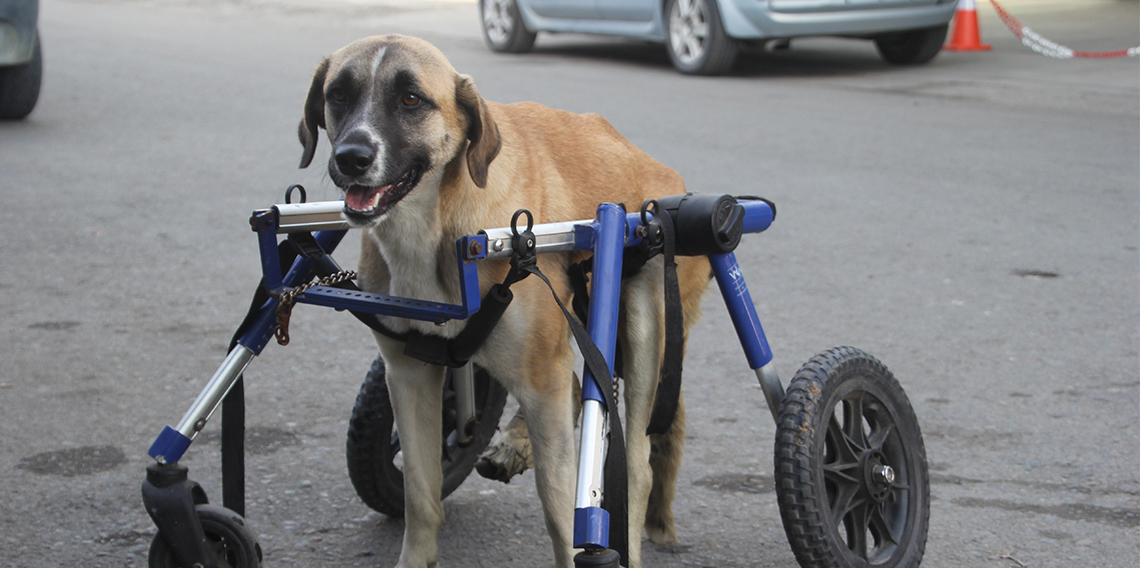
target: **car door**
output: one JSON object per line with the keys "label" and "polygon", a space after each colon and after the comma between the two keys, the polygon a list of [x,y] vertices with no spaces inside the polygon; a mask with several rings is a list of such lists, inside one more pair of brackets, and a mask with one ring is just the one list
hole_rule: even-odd
{"label": "car door", "polygon": [[632,21],[649,21],[653,19],[655,10],[657,9],[659,0],[597,0],[597,6],[598,14],[601,19]]}
{"label": "car door", "polygon": [[539,16],[550,18],[577,19],[597,19],[598,15],[594,0],[525,0],[526,4]]}

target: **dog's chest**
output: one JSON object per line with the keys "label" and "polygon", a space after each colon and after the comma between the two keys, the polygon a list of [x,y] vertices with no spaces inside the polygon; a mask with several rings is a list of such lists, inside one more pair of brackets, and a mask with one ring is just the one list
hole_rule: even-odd
{"label": "dog's chest", "polygon": [[[443,246],[444,238],[406,232],[376,231],[373,236],[387,269],[386,282],[375,282],[377,290],[392,296],[450,304],[462,304],[462,298],[459,287],[459,277],[454,246]],[[452,324],[438,326],[433,323],[397,318],[388,318],[389,326],[398,331],[414,328],[422,332],[438,335],[451,336],[462,327]]]}

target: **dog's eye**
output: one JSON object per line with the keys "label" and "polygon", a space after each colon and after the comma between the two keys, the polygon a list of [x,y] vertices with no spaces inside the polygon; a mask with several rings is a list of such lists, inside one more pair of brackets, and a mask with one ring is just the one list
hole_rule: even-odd
{"label": "dog's eye", "polygon": [[408,93],[403,96],[401,101],[405,106],[410,107],[414,107],[420,105],[422,101],[421,97],[413,93]]}
{"label": "dog's eye", "polygon": [[347,99],[345,92],[340,88],[330,90],[328,94],[328,98],[337,103],[344,103]]}

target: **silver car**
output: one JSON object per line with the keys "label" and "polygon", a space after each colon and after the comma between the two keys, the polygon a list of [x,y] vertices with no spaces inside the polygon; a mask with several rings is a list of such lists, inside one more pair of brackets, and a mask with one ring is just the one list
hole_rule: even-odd
{"label": "silver car", "polygon": [[538,32],[571,32],[613,35],[641,39],[664,44],[675,67],[685,74],[721,74],[732,68],[741,43],[761,43],[807,36],[839,36],[872,39],[883,59],[896,64],[919,64],[931,60],[941,49],[958,0],[478,0],[485,41],[494,51],[520,53],[531,50]]}
{"label": "silver car", "polygon": [[37,25],[38,15],[38,0],[0,0],[0,119],[22,119],[32,111],[38,99],[42,75],[42,59]]}

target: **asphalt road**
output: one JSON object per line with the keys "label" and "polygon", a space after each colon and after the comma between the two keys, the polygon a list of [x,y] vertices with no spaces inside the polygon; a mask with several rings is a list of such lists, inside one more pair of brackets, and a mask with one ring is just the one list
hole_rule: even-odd
{"label": "asphalt road", "polygon": [[[0,566],[143,566],[153,528],[139,501],[147,448],[164,424],[176,422],[217,366],[258,279],[255,242],[246,222],[250,211],[278,202],[286,185],[302,182],[315,200],[338,195],[319,166],[299,172],[295,131],[311,71],[324,55],[365,34],[403,32],[432,40],[494,101],[532,100],[579,112],[599,112],[650,154],[682,173],[692,191],[760,194],[777,202],[780,216],[768,232],[747,239],[738,252],[785,382],[811,354],[835,345],[852,344],[878,355],[901,380],[919,417],[931,468],[933,501],[925,567],[1137,567],[1140,550],[1140,77],[1136,59],[1057,61],[1022,47],[984,3],[978,8],[989,53],[942,54],[929,66],[896,69],[881,62],[869,43],[832,39],[795,41],[790,52],[748,54],[729,78],[690,78],[673,73],[661,48],[628,41],[543,36],[533,55],[495,56],[484,47],[471,3],[44,0],[41,13],[46,72],[40,105],[26,122],[0,124]],[[294,313],[291,346],[270,348],[249,370],[249,520],[260,536],[268,566],[391,566],[397,557],[403,524],[370,512],[355,496],[346,474],[343,451],[347,416],[375,349],[363,328],[346,315],[304,305]],[[683,550],[672,554],[647,545],[646,566],[794,566],[772,491],[773,424],[716,296],[711,293],[688,351],[686,378],[689,434],[676,507]],[[441,549],[442,566],[540,566],[551,560],[530,473],[507,486],[472,476],[447,502]],[[1140,46],[1140,7],[1135,0],[1007,1],[1007,8],[1025,24],[1057,43],[1088,51]],[[187,455],[192,475],[220,502],[216,419]],[[348,241],[337,256],[351,267],[356,247]]]}

